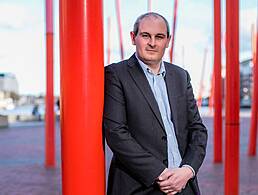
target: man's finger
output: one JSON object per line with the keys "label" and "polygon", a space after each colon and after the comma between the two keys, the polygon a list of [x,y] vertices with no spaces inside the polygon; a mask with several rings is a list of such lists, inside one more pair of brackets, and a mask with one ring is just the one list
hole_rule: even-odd
{"label": "man's finger", "polygon": [[160,188],[168,186],[171,186],[172,185],[171,181],[167,180],[163,180],[165,181],[158,182],[158,183],[160,187]]}
{"label": "man's finger", "polygon": [[159,188],[163,191],[172,190],[174,189],[170,186],[166,186],[165,187],[161,187]]}
{"label": "man's finger", "polygon": [[173,195],[178,193],[178,191],[172,191],[165,194],[169,195]]}
{"label": "man's finger", "polygon": [[166,180],[172,175],[172,171],[166,168],[160,175],[158,178],[158,181],[162,181]]}

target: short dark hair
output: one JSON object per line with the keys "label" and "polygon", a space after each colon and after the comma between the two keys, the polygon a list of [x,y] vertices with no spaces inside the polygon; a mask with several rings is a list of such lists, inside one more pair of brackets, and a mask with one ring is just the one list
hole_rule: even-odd
{"label": "short dark hair", "polygon": [[143,14],[139,16],[136,20],[134,24],[133,31],[136,37],[137,33],[138,35],[139,27],[141,20],[147,17],[152,17],[159,18],[163,19],[166,25],[167,29],[167,37],[171,36],[170,35],[170,29],[168,21],[167,22],[166,18],[159,14],[154,12],[150,12]]}

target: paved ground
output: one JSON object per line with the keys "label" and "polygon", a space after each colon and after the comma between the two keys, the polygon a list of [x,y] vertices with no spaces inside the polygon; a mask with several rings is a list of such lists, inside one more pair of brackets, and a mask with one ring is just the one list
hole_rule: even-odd
{"label": "paved ground", "polygon": [[[240,122],[240,182],[240,195],[258,195],[258,157],[254,157],[252,158],[248,157],[247,153],[249,134],[249,129],[250,117],[241,117]],[[202,194],[205,195],[219,195],[224,194],[224,169],[223,164],[214,164],[213,161],[213,128],[212,130],[213,124],[213,119],[209,117],[210,118],[204,118],[204,121],[209,131],[209,138],[206,158],[199,172],[199,182]]]}
{"label": "paved ground", "polygon": [[[44,166],[44,124],[41,122],[33,123],[29,122],[27,123],[21,123],[7,129],[0,129],[0,195],[57,195],[61,194],[61,185],[60,162],[60,139],[57,139],[57,153],[58,165],[56,169],[46,169]],[[59,129],[57,129],[56,137],[59,138]]]}
{"label": "paved ground", "polygon": [[[61,194],[60,151],[60,131],[57,124],[56,132],[57,144],[57,169],[48,169],[44,168],[44,124],[41,122],[28,122],[16,124],[6,129],[0,129],[0,195],[57,195]],[[204,117],[204,121],[209,130],[209,142],[207,152],[207,156],[202,167],[199,172],[199,181],[201,189],[203,195],[219,195],[223,194],[223,183],[224,177],[223,164],[213,164],[213,144],[212,146],[213,136],[212,126],[213,121],[211,117]],[[241,117],[241,145],[240,149],[241,153],[240,172],[240,194],[243,195],[247,194],[254,195],[258,195],[258,157],[251,158],[247,157],[247,147],[250,117]],[[110,153],[107,154],[107,165],[110,158]]]}

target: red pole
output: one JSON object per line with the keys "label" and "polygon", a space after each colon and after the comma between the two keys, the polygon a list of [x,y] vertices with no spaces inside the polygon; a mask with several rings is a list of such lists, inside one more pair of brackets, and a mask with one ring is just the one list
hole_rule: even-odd
{"label": "red pole", "polygon": [[254,24],[252,24],[251,27],[251,46],[253,58],[252,62],[253,60],[253,64],[256,57],[255,55],[256,51],[256,33],[254,28],[255,28]]}
{"label": "red pole", "polygon": [[240,90],[239,87],[239,0],[227,0],[226,3],[226,140],[225,163],[225,195],[239,195],[239,105],[240,100],[239,95]]}
{"label": "red pole", "polygon": [[175,39],[176,25],[177,17],[177,13],[178,1],[176,0],[174,0],[174,13],[172,29],[171,45],[170,52],[170,63],[172,63],[173,57],[173,52]]}
{"label": "red pole", "polygon": [[[253,41],[254,39],[255,43],[253,47],[253,83],[252,98],[251,117],[250,131],[249,142],[248,155],[251,156],[255,156],[256,154],[257,136],[257,127],[258,109],[258,89],[257,91],[258,85],[258,76],[257,63],[258,55],[257,57],[258,45],[258,37],[257,32],[258,32],[257,30],[254,34]],[[258,23],[258,17],[257,19],[257,25]],[[255,38],[256,35],[256,40]]]}
{"label": "red pole", "polygon": [[121,21],[120,8],[120,0],[116,0],[116,10],[118,25],[119,36],[120,42],[120,47],[121,59],[124,59],[124,53],[123,44],[122,29]]}
{"label": "red pole", "polygon": [[208,48],[205,48],[204,53],[203,63],[201,75],[200,84],[199,92],[197,101],[197,105],[200,107],[202,103],[202,97],[204,89],[204,84],[203,84],[205,69],[206,64],[206,60],[207,56]]}
{"label": "red pole", "polygon": [[108,43],[107,44],[107,65],[110,64],[111,49],[111,19],[112,18],[108,17],[108,32],[107,39]]}
{"label": "red pole", "polygon": [[214,133],[214,163],[218,163],[222,162],[222,88],[221,67],[221,1],[219,0],[214,0],[214,81]]}
{"label": "red pole", "polygon": [[184,56],[184,52],[185,54],[184,50],[184,46],[182,46],[182,65],[183,69],[185,67]]}
{"label": "red pole", "polygon": [[209,109],[211,112],[214,104],[214,85],[215,79],[214,78],[214,74],[212,71],[211,80],[210,79],[211,83],[210,95],[209,102]]}
{"label": "red pole", "polygon": [[102,0],[60,0],[60,45],[61,65],[60,69],[61,73],[61,129],[62,163],[62,193],[65,195],[105,195],[105,171],[104,154],[102,134],[102,117],[104,93],[104,61],[103,57],[104,53],[103,40],[103,21]]}
{"label": "red pole", "polygon": [[46,0],[46,51],[47,65],[46,72],[47,76],[46,81],[46,105],[45,126],[46,126],[45,133],[45,166],[48,167],[55,167],[55,125],[54,104],[54,97],[53,90],[54,92],[53,79],[53,4],[52,0]]}
{"label": "red pole", "polygon": [[152,8],[151,4],[151,0],[148,0],[148,12],[151,12],[151,6]]}

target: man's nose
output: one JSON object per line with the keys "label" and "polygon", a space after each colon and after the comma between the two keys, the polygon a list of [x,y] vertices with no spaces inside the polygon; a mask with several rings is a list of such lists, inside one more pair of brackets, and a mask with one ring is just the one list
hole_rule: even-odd
{"label": "man's nose", "polygon": [[156,43],[155,40],[156,39],[151,37],[149,40],[148,44],[150,45],[148,46],[155,47]]}

